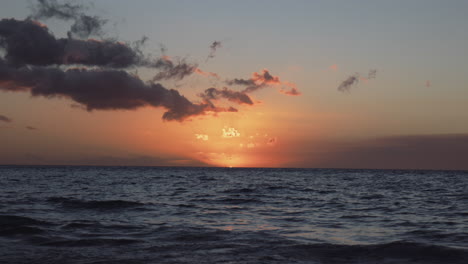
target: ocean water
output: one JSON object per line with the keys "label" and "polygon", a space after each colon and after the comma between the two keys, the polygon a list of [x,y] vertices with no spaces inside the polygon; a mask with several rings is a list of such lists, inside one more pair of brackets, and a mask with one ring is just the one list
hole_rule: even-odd
{"label": "ocean water", "polygon": [[464,263],[468,263],[468,172],[447,171],[297,169],[162,168],[148,167],[20,167],[2,166],[0,170],[0,263]]}

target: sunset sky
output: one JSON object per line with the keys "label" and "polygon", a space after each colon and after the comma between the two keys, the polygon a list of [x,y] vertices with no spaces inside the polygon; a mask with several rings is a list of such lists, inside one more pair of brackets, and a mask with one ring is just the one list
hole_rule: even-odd
{"label": "sunset sky", "polygon": [[[468,15],[468,1],[271,1],[136,1],[114,0],[84,1],[79,13],[102,18],[102,29],[88,36],[70,35],[81,41],[67,47],[68,55],[45,65],[13,58],[13,36],[20,30],[8,31],[10,18],[29,29],[47,31],[57,39],[72,42],[67,36],[75,20],[37,15],[36,1],[3,0],[0,9],[0,88],[0,164],[194,166],[349,168],[455,169],[468,169]],[[145,60],[124,66],[71,63],[70,60],[82,60],[87,46],[107,44],[141,49]],[[53,92],[43,92],[51,82],[44,72],[56,70],[65,75],[75,71],[91,75],[97,72],[89,81],[70,81],[73,91],[59,85]],[[143,64],[149,61],[193,66],[183,78],[165,78],[164,67]],[[122,92],[122,99],[113,89],[122,79],[102,80],[97,75],[115,76],[110,71],[128,72],[122,80],[130,79],[140,86]],[[156,98],[160,91],[165,94],[170,88],[185,97],[190,108],[179,108],[179,101]],[[42,56],[41,43],[31,41],[28,52],[17,53],[18,58]],[[132,94],[131,106],[118,106]],[[214,88],[215,93],[208,98],[207,88]],[[81,93],[81,85],[92,87]],[[137,46],[144,35],[148,40]],[[150,95],[146,88],[156,89]],[[40,75],[37,82],[32,76]]]}

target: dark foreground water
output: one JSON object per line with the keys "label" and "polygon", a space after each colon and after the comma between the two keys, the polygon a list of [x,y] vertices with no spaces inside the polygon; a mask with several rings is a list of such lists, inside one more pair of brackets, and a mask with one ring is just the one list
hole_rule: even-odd
{"label": "dark foreground water", "polygon": [[459,263],[468,264],[468,172],[365,170],[269,169],[178,168],[95,167],[0,167],[0,263]]}

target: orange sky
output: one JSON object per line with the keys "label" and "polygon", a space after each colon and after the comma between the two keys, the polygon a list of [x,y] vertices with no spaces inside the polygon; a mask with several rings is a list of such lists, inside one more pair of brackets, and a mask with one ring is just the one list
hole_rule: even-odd
{"label": "orange sky", "polygon": [[[362,9],[350,4],[346,10],[324,1],[319,10],[312,1],[300,4],[261,6],[258,2],[249,4],[266,12],[246,12],[243,3],[206,4],[182,3],[166,3],[167,12],[161,10],[156,2],[130,8],[126,2],[117,0],[111,6],[104,2],[96,2],[97,9],[88,10],[109,20],[101,35],[75,39],[78,48],[63,58],[62,65],[10,65],[7,46],[0,49],[0,88],[0,154],[0,164],[140,165],[159,166],[310,167],[464,169],[468,169],[468,96],[465,54],[468,54],[468,36],[463,26],[467,20],[462,4],[445,5],[434,3],[430,5],[404,4],[405,8],[383,3],[366,7],[372,12],[361,13]],[[105,71],[120,71],[128,73],[127,79],[142,81],[140,86],[152,90],[151,81],[188,99],[192,112],[171,121],[162,117],[169,109],[180,110],[173,101],[161,103],[153,97],[118,97],[109,86],[102,87],[112,98],[99,97],[98,108],[90,112],[83,109],[95,103],[91,89],[83,93],[57,86],[61,93],[30,95],[35,86],[22,89],[5,73],[35,68],[61,70],[76,68],[98,75]],[[164,69],[136,63],[122,67],[79,64],[81,59],[92,57],[92,52],[78,55],[90,42],[117,43],[113,48],[134,47],[144,35],[149,38],[141,48],[146,57],[169,64],[189,66],[189,76],[169,78]],[[27,1],[10,1],[1,6],[0,19],[13,17],[21,22],[31,14]],[[33,23],[65,42],[72,22],[55,19],[44,19]],[[141,104],[130,110],[113,105],[114,101]],[[440,21],[431,15],[433,10],[440,11]],[[77,64],[67,64],[70,59],[78,60]],[[108,103],[113,110],[103,109]],[[205,92],[214,87],[213,94]],[[377,13],[382,7],[387,12]],[[174,12],[180,15],[174,20]]]}

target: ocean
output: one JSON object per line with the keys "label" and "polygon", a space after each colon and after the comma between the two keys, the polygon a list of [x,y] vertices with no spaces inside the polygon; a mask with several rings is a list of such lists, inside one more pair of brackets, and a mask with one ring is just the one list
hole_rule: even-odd
{"label": "ocean", "polygon": [[0,166],[0,263],[362,263],[468,263],[468,172],[458,171],[308,169],[134,167],[40,166]]}

